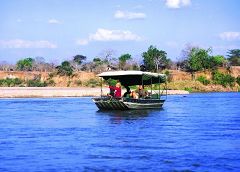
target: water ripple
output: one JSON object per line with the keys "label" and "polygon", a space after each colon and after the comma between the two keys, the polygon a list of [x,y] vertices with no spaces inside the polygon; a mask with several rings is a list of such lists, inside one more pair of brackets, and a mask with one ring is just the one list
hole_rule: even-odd
{"label": "water ripple", "polygon": [[180,95],[173,96],[169,96],[165,104],[163,109],[158,110],[128,111],[99,111],[89,98],[73,98],[63,99],[59,98],[47,99],[1,99],[0,104],[0,171],[52,171],[163,171],[238,171],[240,168],[240,156],[239,152],[240,148],[240,111],[239,107],[240,97],[240,93],[213,93],[209,94],[191,94],[184,97]]}

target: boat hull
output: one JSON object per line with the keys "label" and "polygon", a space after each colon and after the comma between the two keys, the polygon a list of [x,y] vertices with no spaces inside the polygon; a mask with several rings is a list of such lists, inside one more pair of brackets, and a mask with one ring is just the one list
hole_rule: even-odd
{"label": "boat hull", "polygon": [[103,98],[93,98],[93,100],[97,107],[101,110],[122,110],[141,109],[157,109],[162,108],[163,104],[165,100],[155,99],[132,99],[130,98],[118,99],[106,97],[101,97]]}

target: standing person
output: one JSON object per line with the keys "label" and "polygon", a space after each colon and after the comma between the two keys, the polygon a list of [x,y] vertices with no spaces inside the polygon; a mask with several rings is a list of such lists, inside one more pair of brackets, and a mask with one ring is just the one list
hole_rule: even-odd
{"label": "standing person", "polygon": [[121,85],[119,81],[116,85],[117,86],[109,86],[109,88],[115,90],[114,95],[114,97],[118,97],[117,98],[121,97]]}

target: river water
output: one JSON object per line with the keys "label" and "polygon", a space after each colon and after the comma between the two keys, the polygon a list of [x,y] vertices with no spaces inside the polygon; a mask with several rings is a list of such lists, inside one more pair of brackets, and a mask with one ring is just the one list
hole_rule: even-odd
{"label": "river water", "polygon": [[25,172],[40,171],[153,171],[240,171],[240,93],[206,93],[204,94],[197,94],[169,96],[162,110],[126,111],[104,112],[98,111],[97,107],[92,103],[91,98],[48,98],[44,99],[40,98],[22,99],[0,99],[0,171],[21,171]]}

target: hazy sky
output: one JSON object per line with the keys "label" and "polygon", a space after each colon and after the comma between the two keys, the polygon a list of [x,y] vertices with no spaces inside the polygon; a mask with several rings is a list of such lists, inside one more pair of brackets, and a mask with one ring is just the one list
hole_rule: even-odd
{"label": "hazy sky", "polygon": [[129,53],[134,57],[139,57],[151,44],[167,52],[169,58],[175,60],[181,56],[181,50],[188,44],[198,45],[203,48],[207,48],[211,46],[213,49],[213,54],[220,54],[225,55],[228,49],[240,48],[240,0],[0,0],[0,61],[14,62],[22,58],[39,56],[43,57],[50,62],[59,62],[70,59],[77,54],[85,55],[90,60],[107,50],[113,50],[117,58],[122,54]]}

